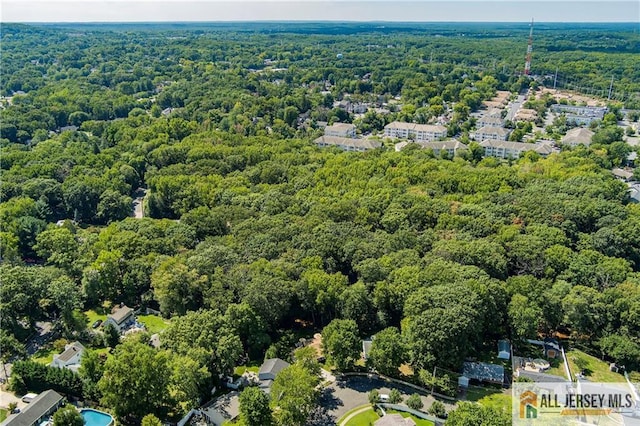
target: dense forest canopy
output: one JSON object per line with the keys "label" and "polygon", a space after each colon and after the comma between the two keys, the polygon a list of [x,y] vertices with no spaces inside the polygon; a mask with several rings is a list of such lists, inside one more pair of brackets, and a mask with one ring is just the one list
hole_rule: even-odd
{"label": "dense forest canopy", "polygon": [[[37,320],[60,318],[64,333],[100,344],[81,313],[110,303],[158,309],[171,320],[158,351],[134,339],[121,344],[103,366],[93,358],[80,375],[58,389],[104,402],[124,422],[135,423],[148,413],[174,419],[196,405],[214,383],[246,357],[257,361],[267,354],[289,358],[300,322],[328,328],[335,365],[348,367],[355,357],[338,344],[378,333],[405,350],[392,356],[395,364],[408,363],[417,376],[436,367],[458,370],[463,360],[504,336],[516,341],[562,330],[597,354],[625,364],[632,371],[640,366],[640,206],[630,203],[626,187],[608,171],[618,161],[611,141],[552,154],[546,159],[534,154],[510,161],[466,155],[441,160],[427,150],[376,149],[362,154],[317,148],[309,142],[320,133],[314,122],[356,122],[360,132],[377,132],[393,120],[425,122],[450,107],[454,114],[449,133],[466,139],[474,124],[469,115],[498,90],[523,91],[531,82],[520,74],[528,31],[527,25],[309,24],[258,24],[2,25],[2,85],[1,136],[0,231],[2,284],[1,301],[3,358],[24,357],[22,343]],[[632,25],[537,25],[533,69],[541,75],[557,72],[576,84],[607,91],[612,74],[625,107],[638,108],[640,38]],[[360,118],[333,106],[346,93],[362,101],[401,99],[402,105],[386,114],[369,112]],[[115,383],[132,370],[155,385],[143,408],[126,403],[131,396],[114,392]],[[145,187],[144,218],[130,217],[137,189]],[[18,368],[25,376],[42,373],[27,361]],[[383,358],[379,370],[391,365]]]}

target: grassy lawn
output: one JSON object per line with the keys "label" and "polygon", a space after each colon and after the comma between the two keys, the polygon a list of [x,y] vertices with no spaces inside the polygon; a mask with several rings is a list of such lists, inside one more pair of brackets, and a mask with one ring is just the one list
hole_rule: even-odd
{"label": "grassy lawn", "polygon": [[234,368],[234,376],[238,376],[239,377],[247,371],[256,373],[256,375],[259,371],[260,366],[256,364],[250,364],[248,365],[238,366]]}
{"label": "grassy lawn", "polygon": [[547,371],[546,369],[545,373],[562,377],[566,377],[564,366],[564,364],[561,358],[558,358],[554,359],[549,359],[550,365],[551,366]]}
{"label": "grassy lawn", "polygon": [[5,409],[0,409],[0,422],[4,421],[6,418],[8,414],[8,411]]}
{"label": "grassy lawn", "polygon": [[396,413],[401,415],[404,419],[405,418],[409,417],[413,419],[417,426],[434,426],[434,423],[428,420],[422,419],[421,419],[410,414],[411,413],[397,411],[393,410],[387,410],[387,414],[392,414]]}
{"label": "grassy lawn", "polygon": [[53,360],[53,356],[58,352],[51,346],[47,346],[49,347],[44,347],[38,350],[31,358],[32,361],[44,364],[50,364]]}
{"label": "grassy lawn", "polygon": [[511,394],[501,393],[494,393],[486,396],[477,401],[481,405],[487,407],[496,409],[500,411],[505,411],[510,412],[512,408],[512,398]]}
{"label": "grassy lawn", "polygon": [[89,310],[84,312],[84,313],[87,317],[87,323],[90,327],[96,320],[102,320],[103,322],[106,320],[107,316],[106,314],[100,314],[94,310]]}
{"label": "grassy lawn", "polygon": [[380,418],[378,414],[374,411],[373,407],[355,416],[347,423],[346,422],[346,426],[368,426],[373,425],[374,422]]}
{"label": "grassy lawn", "polygon": [[466,401],[479,401],[483,399],[492,395],[498,394],[502,394],[502,389],[493,388],[487,387],[469,387],[466,391]]}
{"label": "grassy lawn", "polygon": [[144,324],[148,332],[152,334],[158,333],[166,329],[170,322],[161,317],[153,315],[141,315],[136,317],[140,323]]}
{"label": "grassy lawn", "polygon": [[581,362],[585,364],[584,374],[591,382],[625,382],[624,376],[620,374],[609,371],[609,364],[597,358],[576,349],[572,349],[566,353],[567,358],[571,371],[573,375],[578,374],[580,371],[576,364]]}

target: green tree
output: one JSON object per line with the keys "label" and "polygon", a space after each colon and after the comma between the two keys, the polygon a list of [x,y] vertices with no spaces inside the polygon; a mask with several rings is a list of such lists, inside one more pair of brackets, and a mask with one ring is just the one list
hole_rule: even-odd
{"label": "green tree", "polygon": [[397,389],[394,388],[393,390],[392,388],[389,394],[389,402],[392,404],[397,404],[401,402],[402,402],[402,397],[400,393]]}
{"label": "green tree", "polygon": [[202,305],[203,292],[207,281],[205,277],[198,274],[196,270],[190,268],[180,259],[172,257],[161,263],[151,276],[151,283],[156,298],[160,304],[161,311],[167,315],[183,315],[189,310],[194,310]]}
{"label": "green tree", "polygon": [[257,387],[248,387],[239,395],[240,415],[240,423],[246,426],[269,426],[273,424],[273,415],[269,404],[270,404],[269,396]]}
{"label": "green tree", "polygon": [[508,308],[508,316],[513,338],[523,340],[529,338],[536,338],[540,322],[543,317],[543,313],[536,303],[525,296],[516,293],[512,298]]}
{"label": "green tree", "polygon": [[111,348],[115,348],[120,342],[120,333],[118,329],[111,323],[107,323],[103,328],[105,343],[105,345]]}
{"label": "green tree", "polygon": [[428,410],[428,413],[436,417],[441,418],[446,418],[447,416],[445,406],[441,401],[435,400],[431,405]]}
{"label": "green tree", "polygon": [[372,389],[368,394],[368,399],[370,404],[373,405],[377,404],[378,403],[380,399],[380,395],[378,390],[376,389]]}
{"label": "green tree", "polygon": [[54,413],[53,418],[53,426],[84,426],[84,420],[78,409],[72,405],[68,404],[60,408]]}
{"label": "green tree", "polygon": [[91,350],[86,350],[81,359],[81,365],[78,372],[83,382],[83,396],[87,399],[95,401],[99,400],[101,396],[98,387],[98,382],[102,377],[104,370],[104,360],[101,359],[97,351]]}
{"label": "green tree", "polygon": [[142,418],[141,425],[142,426],[162,426],[163,423],[156,416],[152,414],[148,414]]}
{"label": "green tree", "polygon": [[497,409],[482,406],[478,404],[470,402],[459,402],[454,410],[449,412],[447,418],[446,426],[507,426],[512,424],[511,412],[498,411]]}
{"label": "green tree", "polygon": [[386,375],[397,376],[399,372],[398,369],[400,365],[408,360],[408,354],[402,336],[397,328],[393,327],[389,327],[381,331],[375,335],[367,361],[379,372]]}
{"label": "green tree", "polygon": [[330,359],[336,366],[338,370],[345,370],[349,368],[360,358],[361,340],[358,335],[358,328],[354,320],[343,320],[337,319],[330,322],[322,331],[323,347]]}
{"label": "green tree", "polygon": [[163,351],[157,351],[148,345],[132,341],[125,341],[105,363],[104,373],[98,384],[99,389],[103,395],[101,403],[114,409],[116,416],[126,423],[139,422],[152,408],[154,414],[161,412],[168,402],[168,387],[170,380],[170,372],[168,354]]}
{"label": "green tree", "polygon": [[293,364],[279,372],[274,381],[271,390],[271,404],[273,409],[277,424],[291,426],[301,426],[305,424],[310,414],[315,407],[318,394],[316,387],[319,382],[319,378],[313,375],[301,365],[297,364]]}
{"label": "green tree", "polygon": [[419,394],[415,393],[411,395],[410,395],[405,402],[408,407],[415,410],[420,410],[422,409],[424,405],[421,398]]}

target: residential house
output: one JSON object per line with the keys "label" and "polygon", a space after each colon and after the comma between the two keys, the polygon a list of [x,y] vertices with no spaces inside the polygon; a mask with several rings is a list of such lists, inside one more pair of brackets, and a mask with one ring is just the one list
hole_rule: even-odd
{"label": "residential house", "polygon": [[550,108],[552,112],[565,115],[567,122],[572,122],[579,125],[587,125],[596,120],[602,120],[608,109],[605,107],[579,106],[558,104],[553,104]]}
{"label": "residential house", "polygon": [[80,361],[85,351],[85,347],[78,341],[65,345],[65,350],[60,354],[54,355],[53,360],[50,365],[53,367],[61,368],[65,368],[69,369],[73,371],[77,371],[80,365]]}
{"label": "residential house", "polygon": [[447,136],[447,127],[440,125],[433,125],[409,123],[395,121],[385,126],[384,133],[385,137],[390,137],[406,139],[413,139],[417,142],[427,142],[436,140]]}
{"label": "residential house", "polygon": [[479,141],[489,140],[504,141],[508,139],[510,132],[509,130],[501,127],[492,127],[486,126],[480,128],[471,134],[472,139]]}
{"label": "residential house", "polygon": [[416,422],[410,417],[405,418],[400,414],[395,413],[393,414],[386,414],[381,418],[374,422],[374,426],[416,426]]}
{"label": "residential house", "polygon": [[562,139],[562,144],[573,147],[580,145],[589,146],[591,142],[594,132],[586,128],[575,128],[568,131]]}
{"label": "residential house", "polygon": [[63,405],[64,399],[62,396],[53,390],[48,390],[41,393],[35,398],[20,412],[14,415],[9,415],[0,425],[1,426],[33,426],[45,424],[47,420],[59,407]]}
{"label": "residential house", "polygon": [[107,320],[105,321],[104,326],[108,324],[112,324],[118,331],[123,332],[125,331],[135,323],[135,317],[133,309],[123,304],[115,309],[112,313],[107,316]]}
{"label": "residential house", "polygon": [[373,149],[379,148],[383,145],[378,141],[367,138],[357,139],[343,137],[329,136],[322,136],[314,140],[314,143],[319,147],[329,147],[334,146],[346,151],[361,152]]}
{"label": "residential house", "polygon": [[[426,142],[416,142],[415,144],[419,146],[422,149],[429,149],[433,150],[435,156],[440,157],[444,151],[449,157],[453,157],[460,151],[469,149],[466,145],[457,140],[453,139],[451,140],[442,141]],[[400,142],[394,146],[396,151],[399,151],[413,142]]]}
{"label": "residential house", "polygon": [[209,425],[220,426],[232,421],[238,417],[240,413],[240,408],[238,392],[234,391],[224,395],[218,398],[214,401],[206,405],[198,411],[206,418]]}
{"label": "residential house", "polygon": [[516,113],[513,119],[515,121],[527,121],[531,122],[535,121],[538,117],[538,114],[536,110],[524,108],[520,108]]}
{"label": "residential house", "polygon": [[291,365],[287,362],[278,358],[272,358],[264,361],[259,370],[258,375],[259,383],[259,387],[264,391],[268,393],[274,380],[279,372]]}
{"label": "residential house", "polygon": [[476,120],[476,124],[479,128],[484,127],[504,127],[504,121],[500,115],[497,116],[485,115]]}
{"label": "residential house", "polygon": [[464,362],[463,367],[463,375],[464,377],[482,382],[486,382],[498,384],[503,384],[505,381],[504,373],[505,371],[503,366],[499,365],[480,362]]}
{"label": "residential house", "polygon": [[531,151],[536,152],[542,156],[546,156],[552,153],[553,149],[550,145],[544,144],[536,144],[490,140],[486,140],[480,143],[480,145],[484,150],[484,157],[495,157],[503,159],[512,158],[519,158],[524,152]]}
{"label": "residential house", "polygon": [[626,159],[626,163],[627,167],[635,167],[638,157],[638,152],[634,151],[633,151],[629,153]]}
{"label": "residential house", "polygon": [[617,178],[620,180],[627,182],[631,181],[633,177],[633,172],[630,170],[623,169],[619,168],[616,168],[612,169],[612,174]]}
{"label": "residential house", "polygon": [[345,138],[356,138],[356,126],[352,124],[348,123],[336,123],[330,126],[326,126],[324,130],[324,136],[331,136]]}

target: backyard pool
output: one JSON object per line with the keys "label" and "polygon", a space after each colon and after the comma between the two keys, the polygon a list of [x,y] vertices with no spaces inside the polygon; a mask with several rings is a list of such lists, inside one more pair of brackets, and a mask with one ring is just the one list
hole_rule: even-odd
{"label": "backyard pool", "polygon": [[86,426],[110,426],[114,424],[113,417],[106,413],[99,411],[91,409],[82,409],[80,412],[84,420]]}

